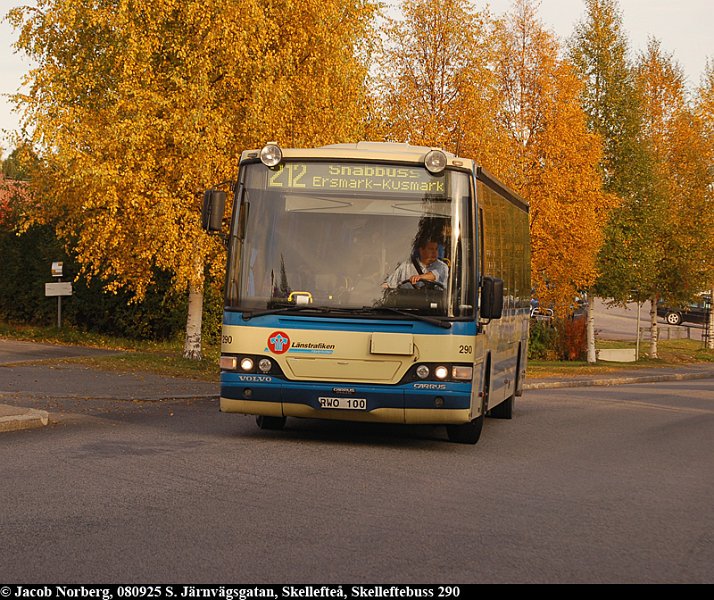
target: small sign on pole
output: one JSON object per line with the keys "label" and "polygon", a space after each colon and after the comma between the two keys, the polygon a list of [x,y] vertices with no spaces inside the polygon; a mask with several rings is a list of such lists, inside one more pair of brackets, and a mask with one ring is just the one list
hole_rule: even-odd
{"label": "small sign on pole", "polygon": [[62,324],[61,305],[61,300],[63,296],[72,296],[72,282],[62,282],[61,279],[63,275],[63,262],[59,261],[54,261],[51,265],[51,275],[59,280],[53,283],[45,283],[45,297],[57,297],[57,324],[59,330]]}
{"label": "small sign on pole", "polygon": [[45,296],[49,297],[60,296],[72,296],[72,282],[57,282],[55,283],[45,283]]}

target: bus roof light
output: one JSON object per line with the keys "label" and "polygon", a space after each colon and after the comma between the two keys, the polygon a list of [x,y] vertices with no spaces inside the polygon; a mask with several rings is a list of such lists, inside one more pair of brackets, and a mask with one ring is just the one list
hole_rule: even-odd
{"label": "bus roof light", "polygon": [[275,167],[282,161],[283,155],[280,148],[276,142],[270,142],[260,150],[260,159],[262,163],[269,167]]}
{"label": "bus roof light", "polygon": [[443,172],[447,164],[447,159],[446,154],[442,151],[437,149],[433,149],[426,154],[424,161],[426,169],[431,173],[435,175]]}

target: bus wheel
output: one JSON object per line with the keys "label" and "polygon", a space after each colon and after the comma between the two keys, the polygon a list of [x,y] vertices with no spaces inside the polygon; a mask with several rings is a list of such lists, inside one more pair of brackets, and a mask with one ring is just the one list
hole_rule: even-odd
{"label": "bus wheel", "polygon": [[263,416],[261,415],[256,417],[256,422],[259,428],[265,430],[282,430],[286,422],[286,417],[281,417]]}
{"label": "bus wheel", "polygon": [[484,416],[482,413],[479,417],[467,423],[458,425],[446,425],[448,440],[455,443],[470,444],[476,444],[480,437],[483,425]]}
{"label": "bus wheel", "polygon": [[513,415],[513,409],[514,405],[515,395],[512,395],[503,402],[489,410],[488,415],[490,417],[500,419],[512,419]]}

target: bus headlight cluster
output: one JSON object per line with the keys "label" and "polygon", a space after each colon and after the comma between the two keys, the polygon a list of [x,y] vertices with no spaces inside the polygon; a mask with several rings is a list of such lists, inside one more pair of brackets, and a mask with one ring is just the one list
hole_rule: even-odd
{"label": "bus headlight cluster", "polygon": [[421,364],[416,367],[415,373],[418,378],[423,380],[431,378],[443,381],[445,380],[462,381],[471,381],[473,377],[473,367],[469,365],[433,365]]}
{"label": "bus headlight cluster", "polygon": [[[267,358],[245,356],[241,357],[229,355],[221,355],[219,362],[220,369],[226,371],[240,371],[248,373],[253,373],[257,371],[263,373],[269,373],[273,371],[273,362]],[[257,362],[257,370],[256,369]]]}

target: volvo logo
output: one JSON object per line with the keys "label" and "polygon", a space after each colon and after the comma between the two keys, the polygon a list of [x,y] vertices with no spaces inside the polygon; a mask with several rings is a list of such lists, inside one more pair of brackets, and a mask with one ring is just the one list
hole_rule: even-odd
{"label": "volvo logo", "polygon": [[262,382],[272,382],[273,377],[265,375],[239,375],[239,380],[242,382],[251,382],[255,383]]}
{"label": "volvo logo", "polygon": [[350,394],[354,394],[356,390],[354,389],[356,388],[350,388],[334,387],[336,388],[332,388],[333,393]]}

